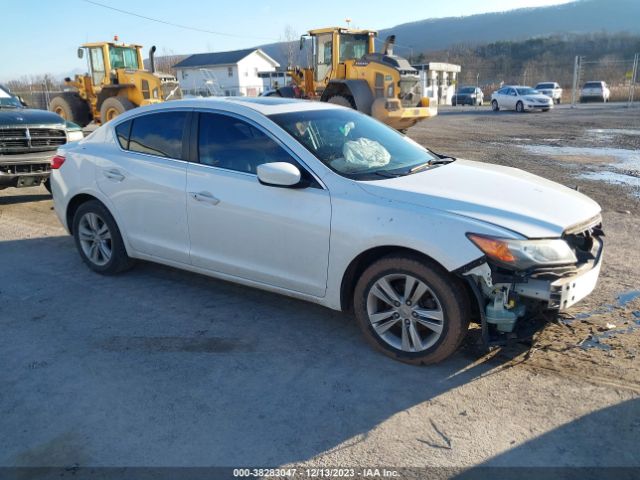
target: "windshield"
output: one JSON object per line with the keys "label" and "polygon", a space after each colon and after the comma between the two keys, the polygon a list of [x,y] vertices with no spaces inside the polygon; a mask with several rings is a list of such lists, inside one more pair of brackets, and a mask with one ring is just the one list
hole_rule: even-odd
{"label": "windshield", "polygon": [[110,45],[109,48],[109,55],[112,68],[122,68],[139,70],[137,51],[133,48],[125,47],[121,47]]}
{"label": "windshield", "polygon": [[12,95],[4,90],[5,89],[0,88],[0,107],[5,107],[18,108],[22,107],[20,101]]}
{"label": "windshield", "polygon": [[407,175],[419,169],[428,167],[430,163],[439,160],[437,156],[407,137],[364,114],[349,110],[335,109],[294,112],[272,115],[268,117],[285,130],[322,162],[334,171],[346,177],[361,180],[379,180],[383,177]]}
{"label": "windshield", "polygon": [[464,87],[459,90],[459,93],[474,93],[475,91],[475,87]]}
{"label": "windshield", "polygon": [[530,95],[537,94],[540,93],[536,90],[532,88],[528,87],[522,87],[516,89],[519,95]]}
{"label": "windshield", "polygon": [[536,89],[554,89],[555,87],[556,86],[552,83],[541,83],[536,86]]}
{"label": "windshield", "polygon": [[343,62],[348,59],[359,59],[367,53],[369,38],[367,34],[342,34],[340,37],[340,50],[339,61]]}

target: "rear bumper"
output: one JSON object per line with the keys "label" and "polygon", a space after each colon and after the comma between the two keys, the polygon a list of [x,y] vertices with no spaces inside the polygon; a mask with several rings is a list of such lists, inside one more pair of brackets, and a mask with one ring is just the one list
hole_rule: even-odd
{"label": "rear bumper", "polygon": [[51,158],[55,155],[55,151],[51,151],[13,155],[6,155],[0,156],[0,188],[13,187],[25,187],[38,185],[50,176],[50,164]]}

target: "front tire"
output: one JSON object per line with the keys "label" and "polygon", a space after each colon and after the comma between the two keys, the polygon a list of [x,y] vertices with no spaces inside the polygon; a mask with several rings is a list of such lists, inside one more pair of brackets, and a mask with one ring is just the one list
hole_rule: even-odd
{"label": "front tire", "polygon": [[358,281],[354,294],[354,310],[358,324],[366,339],[375,349],[396,360],[415,365],[433,364],[444,360],[456,351],[467,333],[469,321],[468,302],[465,291],[459,280],[437,267],[410,256],[393,255],[380,259],[365,270]]}
{"label": "front tire", "polygon": [[349,108],[356,109],[355,103],[351,97],[340,95],[335,95],[330,97],[327,101],[328,103],[345,107]]}
{"label": "front tire", "polygon": [[136,107],[137,106],[126,98],[117,96],[108,98],[101,104],[100,111],[101,121],[103,124],[115,118],[119,115]]}
{"label": "front tire", "polygon": [[500,110],[497,100],[492,100],[491,104],[492,110],[496,112]]}
{"label": "front tire", "polygon": [[107,275],[119,273],[132,267],[134,262],[127,254],[118,226],[110,213],[100,202],[93,200],[82,204],[75,212],[72,225],[76,246],[84,263],[92,270],[98,273]]}
{"label": "front tire", "polygon": [[90,123],[92,118],[88,103],[81,98],[76,92],[64,92],[53,97],[50,102],[49,106],[49,110],[57,114],[66,120],[77,124],[82,127],[84,127]]}
{"label": "front tire", "polygon": [[518,101],[516,105],[516,111],[519,113],[523,113],[524,111],[524,106],[522,102],[523,101]]}

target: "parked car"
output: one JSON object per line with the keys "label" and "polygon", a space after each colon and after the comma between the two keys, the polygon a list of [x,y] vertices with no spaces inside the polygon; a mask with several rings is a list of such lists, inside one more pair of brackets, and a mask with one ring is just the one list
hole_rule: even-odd
{"label": "parked car", "polygon": [[610,91],[605,81],[589,81],[584,84],[580,93],[580,102],[597,101],[604,102],[608,102],[610,97]]}
{"label": "parked car", "polygon": [[453,95],[452,100],[452,104],[453,106],[466,104],[471,105],[477,105],[482,106],[484,98],[483,93],[481,89],[477,87],[469,86],[471,87],[462,87]]}
{"label": "parked car", "polygon": [[528,86],[505,86],[492,94],[492,110],[495,111],[512,109],[521,112],[533,110],[538,110],[547,111],[553,107],[553,100],[547,96]]}
{"label": "parked car", "polygon": [[89,268],[101,274],[115,274],[131,267],[135,258],[152,261],[314,302],[335,310],[353,311],[367,342],[391,357],[413,364],[439,362],[453,353],[464,339],[470,320],[480,321],[495,333],[511,331],[531,303],[563,311],[589,294],[596,284],[601,264],[600,206],[581,193],[523,171],[436,154],[367,115],[331,104],[270,97],[238,98],[171,101],[126,112],[80,141],[61,147],[52,161],[52,183],[55,212],[74,239],[80,256]]}
{"label": "parked car", "polygon": [[563,90],[557,82],[542,82],[537,84],[534,88],[541,93],[549,97],[553,100],[555,104],[560,104],[561,102]]}
{"label": "parked car", "polygon": [[71,141],[79,140],[84,136],[80,127],[70,122],[65,122],[60,116],[48,111],[27,108],[23,103],[6,88],[0,85],[0,190],[10,187],[23,187],[36,186],[43,183],[46,188],[50,190],[49,177],[51,159],[59,146]]}

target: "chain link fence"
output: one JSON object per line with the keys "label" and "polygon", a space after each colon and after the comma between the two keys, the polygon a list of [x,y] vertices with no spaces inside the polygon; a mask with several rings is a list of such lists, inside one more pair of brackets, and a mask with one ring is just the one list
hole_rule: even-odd
{"label": "chain link fence", "polygon": [[640,80],[639,63],[639,53],[632,57],[622,59],[612,58],[605,58],[598,60],[590,60],[585,56],[576,57],[574,62],[559,61],[533,62],[527,63],[520,68],[515,68],[507,62],[503,65],[492,66],[472,65],[461,64],[461,70],[457,78],[457,87],[466,86],[477,86],[482,89],[486,99],[490,98],[491,94],[503,85],[515,84],[535,87],[538,83],[547,82],[556,82],[563,88],[562,103],[580,103],[580,92],[586,82],[595,81],[605,81],[610,91],[609,101],[616,102],[625,102],[631,105],[640,98],[640,92],[635,92]]}

